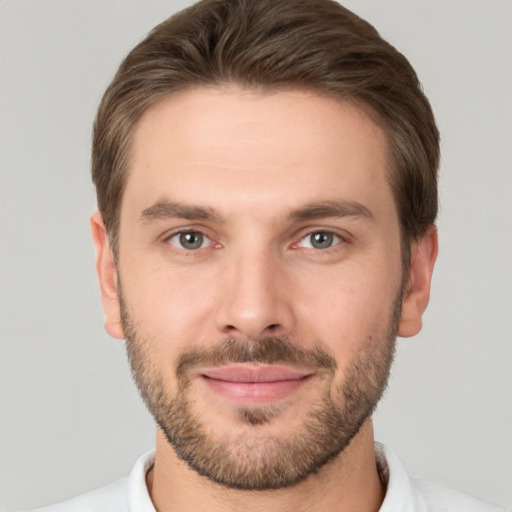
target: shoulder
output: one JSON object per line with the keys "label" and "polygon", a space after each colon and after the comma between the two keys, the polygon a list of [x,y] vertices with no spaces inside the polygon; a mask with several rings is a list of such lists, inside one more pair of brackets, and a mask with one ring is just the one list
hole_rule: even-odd
{"label": "shoulder", "polygon": [[146,472],[154,465],[155,454],[153,449],[141,456],[136,462],[128,478],[125,478],[106,486],[57,504],[32,510],[28,512],[126,512],[130,510],[143,510],[147,512],[155,512],[146,484]]}
{"label": "shoulder", "polygon": [[462,511],[467,512],[507,512],[503,509],[482,501],[467,494],[440,484],[428,481],[418,480],[412,478],[410,479],[412,490],[415,495],[416,501],[422,505],[425,511],[454,512]]}
{"label": "shoulder", "polygon": [[126,478],[101,488],[51,506],[36,509],[30,512],[111,512],[125,512],[127,509],[127,485],[128,479]]}
{"label": "shoulder", "polygon": [[382,444],[376,443],[375,449],[377,464],[381,478],[386,485],[386,496],[379,512],[507,512],[502,509],[486,503],[464,493],[437,483],[409,478],[403,466],[393,451]]}

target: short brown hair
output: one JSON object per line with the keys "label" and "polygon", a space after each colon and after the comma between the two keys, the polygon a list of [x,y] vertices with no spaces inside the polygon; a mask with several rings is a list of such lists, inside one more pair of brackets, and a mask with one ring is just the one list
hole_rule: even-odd
{"label": "short brown hair", "polygon": [[333,0],[202,0],[160,24],[128,54],[104,95],[95,121],[92,152],[92,177],[97,190],[98,206],[104,220],[114,252],[117,246],[120,207],[129,164],[130,144],[135,125],[149,107],[173,92],[192,87],[231,84],[260,89],[302,88],[357,103],[368,111],[386,132],[389,146],[389,178],[400,221],[405,260],[408,261],[410,243],[420,238],[435,221],[438,206],[437,173],[439,162],[439,135],[430,105],[423,92],[415,72],[405,57],[380,37],[375,28]]}

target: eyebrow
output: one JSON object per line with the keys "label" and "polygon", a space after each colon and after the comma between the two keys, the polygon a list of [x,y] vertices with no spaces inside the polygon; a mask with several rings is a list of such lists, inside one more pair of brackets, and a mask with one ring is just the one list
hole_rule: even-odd
{"label": "eyebrow", "polygon": [[340,218],[351,217],[373,220],[374,218],[373,214],[367,207],[360,203],[355,201],[331,200],[332,201],[312,202],[291,212],[289,216],[290,220],[295,221],[304,221],[332,217],[336,217]]}
{"label": "eyebrow", "polygon": [[181,203],[167,200],[162,200],[143,210],[139,220],[143,222],[147,221],[164,219],[179,218],[194,221],[208,221],[223,222],[222,218],[210,208],[189,205],[185,205]]}
{"label": "eyebrow", "polygon": [[[354,201],[331,200],[327,201],[315,202],[307,204],[291,212],[288,216],[289,221],[305,221],[330,217],[335,217],[339,218],[352,217],[372,220],[374,217],[371,211],[361,203]],[[177,218],[185,219],[193,221],[210,221],[220,223],[224,222],[223,218],[211,208],[189,205],[167,200],[161,200],[153,205],[143,210],[140,217],[140,221],[144,222],[154,220]]]}

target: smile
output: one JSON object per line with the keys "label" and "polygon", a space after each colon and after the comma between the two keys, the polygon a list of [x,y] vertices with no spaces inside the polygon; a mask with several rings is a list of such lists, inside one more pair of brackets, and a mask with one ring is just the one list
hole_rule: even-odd
{"label": "smile", "polygon": [[204,369],[197,373],[197,377],[214,393],[230,400],[248,405],[252,403],[257,404],[277,401],[288,397],[304,385],[313,377],[314,373],[310,371],[294,369],[289,367],[274,365],[261,365],[257,366],[240,364]]}

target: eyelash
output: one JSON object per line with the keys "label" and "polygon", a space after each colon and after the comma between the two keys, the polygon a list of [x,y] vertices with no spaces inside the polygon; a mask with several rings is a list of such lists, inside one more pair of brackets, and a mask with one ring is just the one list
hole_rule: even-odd
{"label": "eyelash", "polygon": [[[190,228],[188,229],[181,229],[170,234],[164,238],[164,242],[181,254],[188,256],[198,256],[203,252],[202,249],[215,248],[220,248],[221,244],[215,241],[203,231],[199,229]],[[340,249],[339,245],[343,245],[348,243],[347,236],[343,236],[333,230],[317,228],[319,229],[310,229],[306,232],[302,232],[299,240],[291,245],[291,249],[304,249],[308,251],[313,251],[318,254],[328,254]],[[182,242],[179,238],[175,244],[171,242],[174,238],[185,236],[188,235],[199,235],[202,239],[200,245],[195,248],[184,248]],[[324,248],[320,248],[312,246],[311,238],[315,235],[321,235],[330,237],[330,245]],[[308,248],[300,245],[309,239],[310,246]],[[204,245],[206,241],[207,245]]]}
{"label": "eyelash", "polygon": [[328,246],[323,248],[311,246],[309,247],[304,247],[305,249],[312,250],[323,253],[326,253],[336,249],[338,245],[346,242],[346,239],[339,234],[331,230],[323,229],[309,230],[305,235],[301,237],[299,241],[291,247],[297,248],[301,248],[300,244],[309,239],[310,241],[310,245],[313,245],[312,237],[318,235],[326,237],[329,244]]}
{"label": "eyelash", "polygon": [[[179,251],[184,251],[187,253],[193,253],[211,246],[220,246],[220,244],[216,244],[210,237],[200,230],[196,229],[182,229],[172,233],[164,238],[164,242]],[[181,241],[176,244],[171,243],[172,239],[179,237],[185,236],[188,235],[198,235],[203,238],[199,247],[190,249],[183,247],[183,245],[179,246],[178,245]],[[202,245],[209,240],[207,247]]]}

